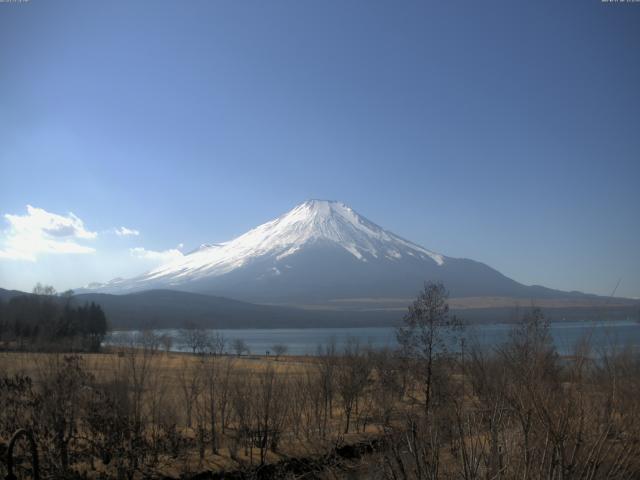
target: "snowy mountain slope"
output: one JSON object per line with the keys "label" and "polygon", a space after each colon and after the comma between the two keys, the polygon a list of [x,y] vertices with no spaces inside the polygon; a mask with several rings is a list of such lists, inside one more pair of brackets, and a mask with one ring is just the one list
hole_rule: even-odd
{"label": "snowy mountain slope", "polygon": [[443,281],[453,296],[491,296],[546,297],[564,294],[541,287],[525,287],[484,264],[470,260],[446,257],[404,239],[373,223],[342,203],[322,200],[310,200],[299,205],[276,219],[259,226],[232,240],[221,244],[204,244],[183,257],[130,280],[117,279],[104,285],[94,285],[90,290],[111,293],[122,293],[159,288],[223,295],[244,300],[272,303],[293,303],[320,302],[347,298],[412,297],[425,280]]}
{"label": "snowy mountain slope", "polygon": [[391,260],[409,256],[425,259],[429,258],[440,266],[444,261],[444,257],[402,239],[385,230],[359,215],[342,203],[316,200],[310,200],[298,206],[275,220],[266,223],[226,243],[215,245],[205,245],[184,258],[150,272],[145,276],[145,280],[157,280],[162,279],[177,282],[200,279],[205,277],[223,275],[265,256],[274,257],[279,262],[294,254],[307,246],[316,242],[328,242],[342,248],[359,260],[365,262],[372,258],[385,257]]}

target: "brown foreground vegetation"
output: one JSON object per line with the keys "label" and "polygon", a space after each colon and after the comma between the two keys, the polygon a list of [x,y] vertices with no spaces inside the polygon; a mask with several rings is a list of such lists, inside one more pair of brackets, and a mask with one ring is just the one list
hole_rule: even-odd
{"label": "brown foreground vegetation", "polygon": [[[460,351],[448,353],[442,334],[459,326],[449,317],[444,294],[437,287],[427,288],[411,309],[399,334],[401,351],[371,350],[353,340],[340,352],[330,344],[319,349],[317,356],[268,358],[221,354],[222,347],[198,354],[165,353],[149,335],[132,345],[94,354],[0,352],[0,449],[5,450],[10,436],[18,427],[32,430],[40,453],[40,478],[192,478],[215,478],[202,472],[236,471],[236,478],[267,478],[276,474],[260,466],[294,458],[320,458],[309,471],[283,471],[278,476],[314,478],[344,475],[325,455],[344,445],[370,442],[370,452],[362,460],[360,478],[417,479],[640,479],[640,357],[632,351],[591,352],[587,341],[575,346],[575,355],[561,359],[554,350],[545,321],[536,310],[526,316],[505,344],[491,352],[467,345]],[[32,474],[27,445],[19,444],[17,478],[29,478]],[[6,463],[1,463],[0,476],[6,476]]]}

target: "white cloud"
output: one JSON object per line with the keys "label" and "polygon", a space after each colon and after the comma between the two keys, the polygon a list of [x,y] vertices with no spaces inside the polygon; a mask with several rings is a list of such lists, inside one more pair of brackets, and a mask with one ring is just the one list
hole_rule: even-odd
{"label": "white cloud", "polygon": [[179,243],[177,246],[177,249],[182,250],[184,248],[184,244],[183,243]]}
{"label": "white cloud", "polygon": [[122,226],[120,228],[116,228],[115,231],[116,235],[121,236],[139,236],[140,234],[139,230],[134,229],[130,229],[126,227]]}
{"label": "white cloud", "polygon": [[27,205],[27,215],[4,214],[10,226],[0,234],[0,259],[26,260],[35,261],[38,255],[51,253],[62,254],[77,254],[94,253],[95,249],[76,242],[79,240],[89,240],[97,238],[97,233],[85,229],[83,221],[72,213],[65,215],[54,214],[43,209]]}
{"label": "white cloud", "polygon": [[176,249],[169,249],[162,251],[157,251],[145,249],[144,247],[136,247],[129,250],[131,255],[138,258],[149,260],[157,261],[162,263],[167,262],[183,257],[183,253]]}

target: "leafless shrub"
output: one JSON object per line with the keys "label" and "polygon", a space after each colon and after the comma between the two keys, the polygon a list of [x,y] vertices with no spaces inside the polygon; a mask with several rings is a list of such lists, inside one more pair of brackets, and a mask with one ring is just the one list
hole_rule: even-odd
{"label": "leafless shrub", "polygon": [[337,391],[341,400],[345,421],[344,434],[349,432],[353,412],[357,416],[359,412],[360,403],[364,392],[369,382],[372,366],[368,353],[360,347],[358,340],[354,338],[350,338],[347,342],[342,356],[338,365],[336,378],[337,384]]}
{"label": "leafless shrub", "polygon": [[250,353],[250,350],[247,344],[243,339],[239,338],[235,338],[231,343],[231,347],[234,352],[239,356]]}
{"label": "leafless shrub", "polygon": [[288,350],[288,346],[284,344],[276,344],[272,346],[272,351],[275,356],[276,356],[276,360],[278,360],[280,356],[284,355],[286,354]]}

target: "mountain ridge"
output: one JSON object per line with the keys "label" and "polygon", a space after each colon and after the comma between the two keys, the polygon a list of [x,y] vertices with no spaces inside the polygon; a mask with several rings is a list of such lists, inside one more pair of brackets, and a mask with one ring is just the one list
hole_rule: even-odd
{"label": "mountain ridge", "polygon": [[442,281],[454,297],[498,296],[520,298],[549,298],[589,296],[579,292],[566,292],[535,285],[527,286],[507,277],[489,266],[471,259],[448,257],[405,239],[377,225],[342,202],[325,200],[308,200],[273,220],[264,223],[229,241],[215,244],[203,244],[192,252],[137,277],[129,279],[119,279],[83,291],[89,291],[120,294],[152,289],[168,289],[217,295],[257,303],[282,303],[294,305],[311,302],[328,302],[342,298],[397,297],[413,297],[425,281]]}
{"label": "mountain ridge", "polygon": [[[94,302],[103,308],[112,329],[182,328],[189,327],[242,329],[251,328],[308,328],[373,327],[398,325],[406,311],[411,299],[395,299],[394,305],[390,306],[384,302],[377,303],[373,302],[341,305],[334,309],[311,306],[304,308],[276,305],[259,305],[216,296],[169,290],[148,290],[120,295],[97,293],[73,294],[72,301],[78,305]],[[569,302],[550,300],[532,303],[541,307],[549,321],[584,320],[620,320],[639,317],[640,313],[640,300],[615,299],[609,303],[607,297],[598,297],[597,302],[592,304],[585,299]],[[450,301],[451,312],[469,323],[505,323],[517,321],[523,311],[530,307],[530,303],[520,304],[510,299],[475,299],[454,299]],[[8,302],[15,297],[34,294],[18,291],[11,291],[0,288],[0,302]],[[64,297],[54,297],[63,303]]]}

